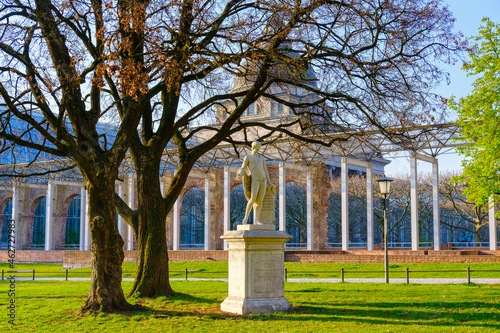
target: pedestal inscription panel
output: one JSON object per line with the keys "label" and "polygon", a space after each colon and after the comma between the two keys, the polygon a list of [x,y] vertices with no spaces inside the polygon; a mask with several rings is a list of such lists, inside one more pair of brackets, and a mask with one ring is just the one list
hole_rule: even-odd
{"label": "pedestal inscription panel", "polygon": [[251,289],[254,294],[280,294],[284,287],[284,279],[283,274],[278,273],[283,270],[279,268],[283,267],[283,260],[280,255],[274,255],[265,253],[267,254],[252,254],[251,259],[251,266],[254,271]]}

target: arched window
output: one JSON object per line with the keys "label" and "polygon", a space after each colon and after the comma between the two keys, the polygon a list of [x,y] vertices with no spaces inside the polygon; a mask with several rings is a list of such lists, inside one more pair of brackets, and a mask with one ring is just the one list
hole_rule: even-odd
{"label": "arched window", "polygon": [[33,224],[33,228],[32,247],[35,248],[40,248],[44,246],[45,242],[45,234],[46,202],[46,198],[44,197],[39,200],[39,201],[35,209],[35,215]]}
{"label": "arched window", "polygon": [[307,215],[306,198],[307,200],[306,190],[296,182],[291,182],[286,184],[286,230],[293,238],[287,243],[286,247],[307,247]]}
{"label": "arched window", "polygon": [[205,212],[204,205],[205,192],[201,189],[197,187],[194,187],[186,192],[182,201],[182,207],[180,219],[180,244],[182,248],[203,248],[204,244],[204,226],[205,220],[204,216]]}
{"label": "arched window", "polygon": [[254,115],[255,113],[255,108],[253,103],[249,105],[248,110],[248,116]]}
{"label": "arched window", "polygon": [[65,248],[78,248],[80,241],[80,212],[81,198],[78,194],[71,201],[67,211],[66,227],[65,242]]}
{"label": "arched window", "polygon": [[3,222],[2,226],[1,239],[0,248],[5,249],[7,249],[8,245],[8,233],[9,229],[8,225],[10,220],[12,219],[12,200],[9,200],[6,204],[4,209],[3,212]]}

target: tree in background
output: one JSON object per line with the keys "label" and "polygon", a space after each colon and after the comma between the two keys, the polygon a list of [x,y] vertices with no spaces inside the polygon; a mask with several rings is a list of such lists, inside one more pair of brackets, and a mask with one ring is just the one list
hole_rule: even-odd
{"label": "tree in background", "polygon": [[[410,183],[409,176],[399,175],[391,184],[391,192],[388,198],[388,234],[390,243],[408,243],[410,239],[410,223],[411,219],[410,212]],[[362,176],[348,176],[349,233],[354,243],[361,243],[366,242],[367,214],[366,191],[366,178]],[[418,180],[418,202],[420,234],[426,239],[430,237],[427,232],[432,223],[432,206],[428,214],[430,202],[431,206],[433,202],[428,194],[428,186],[425,185],[430,176],[419,175]],[[335,230],[336,238],[328,241],[337,243],[341,242],[341,178],[336,178],[331,181],[332,187],[332,192],[329,199],[329,229]],[[381,197],[376,180],[381,176],[373,176],[374,204],[374,238],[381,240],[383,233],[383,218],[380,201],[376,199]]]}
{"label": "tree in background", "polygon": [[456,180],[460,182],[465,182],[469,185],[463,191],[470,201],[480,206],[488,202],[491,195],[496,203],[500,201],[500,134],[499,130],[500,118],[500,25],[486,18],[482,20],[484,24],[479,30],[479,35],[473,39],[480,43],[471,49],[470,56],[470,61],[464,65],[463,69],[471,76],[479,76],[474,83],[474,89],[470,95],[457,101],[452,99],[449,104],[452,109],[457,111],[459,116],[458,123],[461,127],[461,135],[458,141],[464,141],[465,145],[457,148],[458,152],[465,156],[463,163],[463,174]]}
{"label": "tree in background", "polygon": [[294,237],[288,241],[288,246],[305,247],[307,243],[307,198],[306,189],[296,182],[291,182],[286,184],[286,232]]}
{"label": "tree in background", "polygon": [[[244,192],[243,185],[239,184],[233,188],[230,194],[230,230],[236,230],[238,224],[241,224],[244,217],[247,203]],[[250,214],[249,221],[253,221],[253,210]]]}
{"label": "tree in background", "polygon": [[[364,176],[348,175],[348,206],[349,226],[350,240],[354,243],[359,243],[366,242],[366,223],[367,219],[366,184],[366,180]],[[329,238],[328,243],[341,243],[342,226],[341,219],[341,178],[338,177],[331,180],[332,191],[328,199],[328,210]]]}
{"label": "tree in background", "polygon": [[[466,193],[469,186],[456,180],[463,179],[463,175],[459,175],[452,173],[445,173],[440,176],[440,186],[441,208],[442,224],[448,228],[450,232],[450,242],[457,242],[472,241],[479,243],[487,237],[484,236],[489,222],[488,217],[488,203],[484,204],[479,204],[470,200],[470,196],[466,197]],[[454,239],[454,235],[458,229],[474,235],[474,240],[462,239]]]}
{"label": "tree in background", "polygon": [[[410,193],[410,181],[408,176],[401,175],[394,178],[394,180],[391,184],[391,192],[388,198],[387,214],[388,228],[388,240],[397,243],[407,243],[411,228],[410,225],[410,204],[411,200]],[[382,243],[383,243],[383,213],[381,207],[380,201],[376,199],[375,204],[374,215],[375,231],[377,231]],[[380,189],[375,178],[373,179],[375,193],[374,198],[382,198],[379,193]],[[419,182],[420,178],[416,180]]]}

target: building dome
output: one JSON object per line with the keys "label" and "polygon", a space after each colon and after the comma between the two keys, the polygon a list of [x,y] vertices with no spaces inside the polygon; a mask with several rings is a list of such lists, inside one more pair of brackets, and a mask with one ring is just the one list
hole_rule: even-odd
{"label": "building dome", "polygon": [[[288,59],[277,61],[272,66],[268,73],[268,80],[276,79],[283,81],[287,84],[293,85],[294,83],[317,88],[317,82],[318,80],[314,71],[309,65],[307,61],[300,59],[300,54],[296,52],[290,51],[285,49],[283,52],[283,58]],[[254,62],[245,60],[239,69],[239,73],[235,78],[233,87],[231,92],[236,92],[249,87],[255,80],[257,72],[258,72],[259,64]]]}

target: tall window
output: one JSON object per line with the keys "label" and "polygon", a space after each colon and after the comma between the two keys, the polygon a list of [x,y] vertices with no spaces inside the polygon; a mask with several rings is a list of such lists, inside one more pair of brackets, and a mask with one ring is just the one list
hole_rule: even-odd
{"label": "tall window", "polygon": [[279,103],[273,102],[271,104],[271,116],[275,116],[280,115],[283,111],[283,105]]}
{"label": "tall window", "polygon": [[205,193],[201,188],[194,187],[186,192],[182,201],[182,207],[180,219],[180,244],[182,248],[198,248],[203,247],[204,243],[204,203]]}
{"label": "tall window", "polygon": [[291,182],[286,184],[286,230],[293,238],[285,245],[288,247],[306,247],[307,243],[307,210],[306,201],[307,197],[306,190],[296,182]]}
{"label": "tall window", "polygon": [[3,222],[1,235],[1,239],[0,248],[5,249],[8,247],[8,229],[9,231],[8,224],[10,219],[11,221],[12,215],[12,200],[9,200],[6,204],[6,205],[3,211]]}
{"label": "tall window", "polygon": [[248,116],[254,115],[255,113],[255,107],[253,103],[249,105],[248,110]]}
{"label": "tall window", "polygon": [[278,114],[282,114],[283,112],[283,104],[279,103],[278,106]]}
{"label": "tall window", "polygon": [[46,202],[46,198],[44,197],[39,200],[39,201],[35,209],[35,214],[33,226],[33,230],[32,247],[38,248],[39,247],[43,247],[45,243],[45,234]]}
{"label": "tall window", "polygon": [[67,211],[68,216],[67,217],[66,224],[65,247],[68,248],[76,248],[79,246],[80,238],[80,222],[81,198],[78,194],[71,201]]}
{"label": "tall window", "polygon": [[256,114],[259,115],[261,114],[261,108],[259,104],[257,104],[256,109]]}

